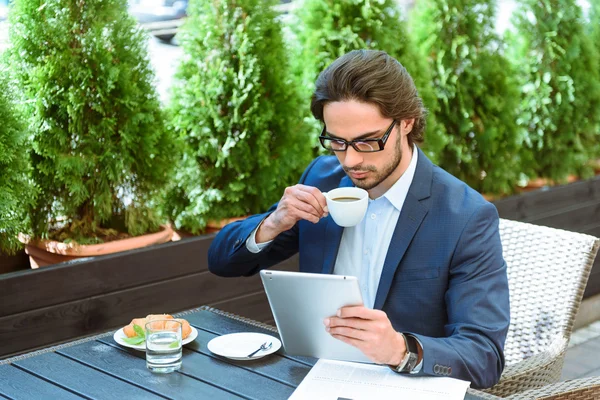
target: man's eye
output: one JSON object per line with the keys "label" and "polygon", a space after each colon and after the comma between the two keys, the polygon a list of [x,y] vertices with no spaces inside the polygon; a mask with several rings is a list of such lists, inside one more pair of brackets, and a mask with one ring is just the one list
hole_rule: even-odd
{"label": "man's eye", "polygon": [[367,142],[355,142],[355,145],[361,150],[371,151],[375,150],[375,147],[373,145],[373,143]]}

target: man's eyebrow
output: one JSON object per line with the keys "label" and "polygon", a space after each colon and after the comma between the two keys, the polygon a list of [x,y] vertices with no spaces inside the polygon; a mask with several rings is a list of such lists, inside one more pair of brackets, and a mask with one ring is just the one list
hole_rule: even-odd
{"label": "man's eyebrow", "polygon": [[[370,137],[379,133],[381,133],[381,130],[377,130],[375,131],[374,131],[362,134],[354,138],[353,140],[358,140],[370,138]],[[341,138],[335,135],[330,133],[331,132],[326,131],[327,135],[332,138],[337,139],[341,139]]]}

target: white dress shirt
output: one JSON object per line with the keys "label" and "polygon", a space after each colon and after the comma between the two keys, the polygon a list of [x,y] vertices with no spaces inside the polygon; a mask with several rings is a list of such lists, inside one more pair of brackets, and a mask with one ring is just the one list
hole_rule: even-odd
{"label": "white dress shirt", "polygon": [[418,155],[417,151],[413,150],[412,159],[406,171],[387,192],[377,199],[369,199],[368,209],[362,221],[357,226],[344,228],[342,237],[333,273],[338,275],[355,276],[359,281],[364,304],[367,308],[373,308],[381,274],[390,243],[402,208],[415,173]]}

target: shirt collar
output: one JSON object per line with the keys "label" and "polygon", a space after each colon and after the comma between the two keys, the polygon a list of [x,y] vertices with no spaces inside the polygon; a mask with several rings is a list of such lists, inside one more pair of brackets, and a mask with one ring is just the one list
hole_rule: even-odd
{"label": "shirt collar", "polygon": [[387,198],[396,209],[401,210],[414,177],[417,163],[418,153],[416,146],[413,146],[412,157],[409,165],[407,169],[388,191],[382,196]]}

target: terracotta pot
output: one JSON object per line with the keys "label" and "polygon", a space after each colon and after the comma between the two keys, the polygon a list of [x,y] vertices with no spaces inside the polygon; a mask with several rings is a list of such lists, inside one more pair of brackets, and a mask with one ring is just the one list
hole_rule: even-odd
{"label": "terracotta pot", "polygon": [[530,180],[529,180],[526,186],[525,185],[525,190],[531,190],[538,189],[543,187],[548,186],[551,184],[549,180],[545,178],[538,178]]}
{"label": "terracotta pot", "polygon": [[[521,192],[526,192],[539,189],[545,187],[551,186],[555,186],[559,184],[559,182],[555,181],[545,178],[537,178],[529,181],[526,186],[520,189]],[[572,183],[578,181],[579,177],[575,175],[569,175],[566,180],[566,183]]]}
{"label": "terracotta pot", "polygon": [[194,234],[184,230],[175,230],[171,241],[177,241],[181,240],[185,238],[219,232],[223,227],[232,222],[245,219],[249,216],[245,216],[243,217],[235,217],[224,219],[217,221],[213,220],[209,221],[204,229],[198,234]]}
{"label": "terracotta pot", "polygon": [[25,251],[29,256],[31,268],[36,268],[86,257],[91,257],[115,253],[167,242],[171,240],[173,231],[170,225],[162,226],[162,230],[158,232],[99,244],[89,245],[71,244],[50,240],[27,241],[26,238],[21,237],[21,239],[26,245]]}
{"label": "terracotta pot", "polygon": [[596,175],[600,175],[600,159],[596,159],[591,162],[591,166],[592,166]]}
{"label": "terracotta pot", "polygon": [[231,222],[233,222],[246,219],[249,216],[244,216],[240,217],[236,217],[228,218],[217,221],[208,221],[207,225],[207,229],[211,229],[217,231],[221,229]]}
{"label": "terracotta pot", "polygon": [[212,220],[208,222],[204,231],[204,233],[214,233],[219,231],[224,227],[230,223],[241,220],[243,220],[249,217],[249,215],[245,216],[228,218],[216,221]]}
{"label": "terracotta pot", "polygon": [[174,230],[174,232],[171,240],[174,241],[178,241],[183,239],[186,238],[197,236],[200,234],[196,235],[195,235],[187,231],[181,230]]}
{"label": "terracotta pot", "polygon": [[499,196],[491,194],[485,193],[481,193],[482,197],[486,200],[490,202],[491,202],[498,198]]}

